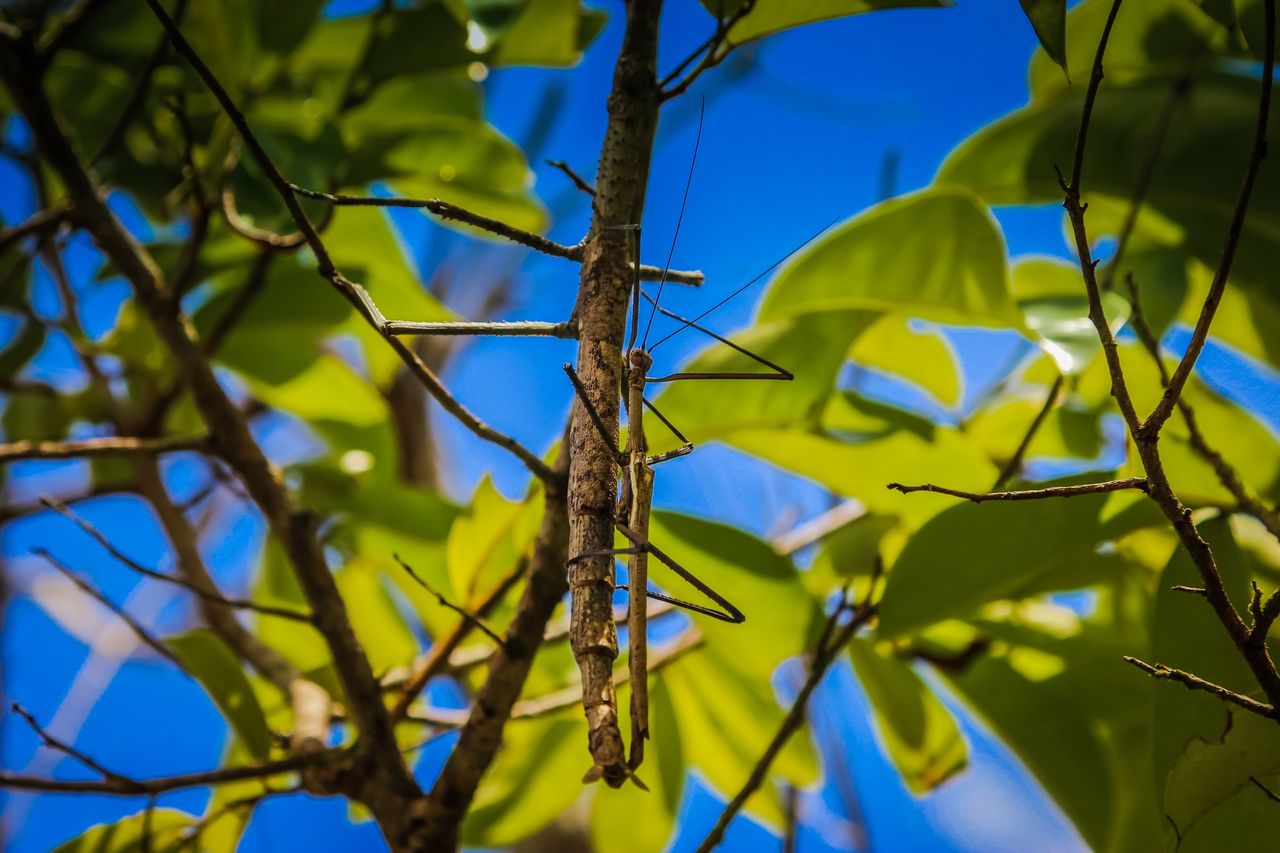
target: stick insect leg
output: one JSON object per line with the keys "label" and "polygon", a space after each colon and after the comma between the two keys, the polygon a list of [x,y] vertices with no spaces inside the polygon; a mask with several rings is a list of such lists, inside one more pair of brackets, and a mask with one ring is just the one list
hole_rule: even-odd
{"label": "stick insect leg", "polygon": [[500,321],[496,322],[476,321],[442,322],[388,321],[383,325],[387,334],[399,336],[536,336],[574,339],[577,335],[575,324],[570,322],[557,323],[538,321]]}
{"label": "stick insect leg", "polygon": [[627,457],[625,452],[616,447],[607,427],[587,394],[586,389],[571,364],[566,363],[562,366],[573,386],[579,400],[587,412],[602,441],[612,452],[617,463],[621,466],[625,466]]}
{"label": "stick insect leg", "polygon": [[741,345],[706,327],[666,309],[655,302],[653,297],[641,291],[642,295],[662,314],[704,334],[708,337],[716,339],[724,345],[773,371],[773,374],[745,373],[681,373],[673,374],[668,377],[650,377],[648,382],[674,382],[678,379],[779,379],[783,380],[794,379],[795,375],[790,371]]}
{"label": "stick insect leg", "polygon": [[646,398],[642,398],[643,404],[683,443],[682,447],[658,455],[646,457],[645,464],[650,466],[689,454],[694,447],[687,437],[659,410]]}
{"label": "stick insect leg", "polygon": [[646,592],[647,597],[669,603],[694,612],[714,618],[721,621],[737,624],[745,622],[745,616],[739,609],[713,589],[658,548],[622,523],[615,523],[615,527],[637,548],[651,554],[661,562],[724,610],[717,610],[662,594],[650,591]]}

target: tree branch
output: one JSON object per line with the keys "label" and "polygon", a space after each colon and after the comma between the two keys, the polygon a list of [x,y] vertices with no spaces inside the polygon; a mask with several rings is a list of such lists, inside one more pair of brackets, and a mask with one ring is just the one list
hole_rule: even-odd
{"label": "tree branch", "polygon": [[1045,402],[1031,423],[1013,454],[1001,469],[991,488],[997,491],[1020,472],[1028,450],[1038,432],[1056,405],[1059,395],[1064,384],[1065,377],[1059,372],[1048,392]]}
{"label": "tree branch", "polygon": [[1133,489],[1146,492],[1148,488],[1147,479],[1139,477],[1103,482],[1025,490],[978,493],[961,491],[930,484],[909,486],[897,483],[890,483],[887,488],[906,494],[918,492],[931,492],[964,499],[977,503],[992,501],[1015,501],[1063,498]]}
{"label": "tree branch", "polygon": [[[584,244],[567,246],[438,199],[391,198],[334,194],[314,191],[290,183],[292,191],[307,198],[326,201],[336,206],[358,206],[424,209],[444,219],[461,222],[553,257],[582,262],[584,255]],[[640,271],[642,280],[665,280],[698,287],[705,278],[701,272],[672,270],[641,264]]]}
{"label": "tree branch", "polygon": [[[1263,504],[1244,484],[1238,473],[1217,450],[1210,446],[1204,436],[1193,408],[1180,394],[1176,403],[1188,431],[1190,447],[1211,466],[1220,483],[1235,499],[1241,510],[1260,521],[1274,537],[1280,540],[1280,515]],[[1144,316],[1139,289],[1133,275],[1128,273],[1126,279],[1130,295],[1131,313],[1131,323],[1140,341],[1154,360],[1163,386],[1167,388],[1170,380],[1168,371],[1160,352],[1160,346]]]}
{"label": "tree branch", "polygon": [[456,400],[444,387],[438,378],[413,350],[388,333],[385,319],[363,286],[347,279],[335,265],[316,228],[306,215],[295,196],[293,186],[276,167],[227,91],[185,38],[157,0],[145,0],[153,13],[169,35],[177,51],[184,56],[215,98],[283,202],[317,261],[320,275],[328,281],[383,338],[441,405],[478,437],[504,448],[519,458],[532,473],[545,481],[553,475],[540,458],[509,437],[488,426]]}
{"label": "tree branch", "polygon": [[[15,701],[10,706],[13,712],[19,715],[36,734],[46,747],[62,753],[74,759],[103,776],[106,780],[126,784],[136,784],[131,780],[106,768],[90,756],[76,748],[72,745],[53,736],[38,723],[32,714]],[[74,572],[70,576],[75,579]]]}
{"label": "tree branch", "polygon": [[875,585],[874,578],[865,602],[854,609],[851,620],[837,629],[838,621],[848,608],[843,598],[828,619],[810,666],[809,674],[778,730],[739,791],[726,805],[716,823],[697,848],[697,853],[709,853],[721,843],[727,828],[751,796],[763,784],[773,762],[792,736],[805,724],[808,702],[838,654],[876,613],[876,606],[870,603],[871,592]]}
{"label": "tree branch", "polygon": [[[1165,514],[1191,558],[1203,582],[1205,598],[1245,660],[1273,707],[1280,707],[1280,677],[1265,644],[1251,643],[1251,634],[1226,591],[1212,551],[1195,526],[1191,513],[1175,494],[1164,470],[1157,443],[1164,420],[1155,417],[1166,403],[1170,412],[1199,350],[1193,345],[1178,366],[1185,371],[1179,384],[1176,372],[1161,404],[1145,423],[1139,420],[1128,392],[1115,341],[1102,309],[1099,289],[1080,198],[1081,177],[1087,133],[1097,92],[1103,77],[1103,57],[1121,0],[1114,0],[1099,42],[1077,136],[1071,182],[1059,179],[1066,195],[1064,202],[1072,227],[1090,307],[1089,314],[1102,343],[1112,383],[1112,389],[1148,480],[1148,494]],[[1228,249],[1219,268],[1216,296],[1212,285],[1197,330],[1205,334],[1229,267],[1265,142],[1266,117],[1269,110],[1275,51],[1275,0],[1265,0],[1267,40],[1259,110],[1261,119],[1254,149],[1228,240]]]}
{"label": "tree branch", "polygon": [[596,193],[595,187],[577,173],[569,164],[564,161],[554,160],[546,160],[547,165],[557,169],[564,173],[577,189],[589,196],[594,197]]}
{"label": "tree branch", "polygon": [[[702,74],[720,64],[734,48],[733,44],[721,52],[730,30],[755,7],[756,0],[743,0],[738,9],[728,17],[719,18],[714,33],[664,77],[658,85],[661,91],[660,101],[665,102],[681,95],[688,90]],[[700,54],[701,59],[696,66],[683,77],[679,83],[671,84]]]}
{"label": "tree branch", "polygon": [[203,452],[211,449],[213,443],[208,436],[149,438],[114,436],[102,438],[67,441],[39,441],[23,440],[0,445],[0,465],[17,460],[55,460],[120,455],[157,455],[166,453],[189,451]]}
{"label": "tree branch", "polygon": [[500,648],[505,641],[478,614],[474,614],[463,607],[450,601],[442,594],[436,590],[420,576],[397,554],[393,554],[393,558],[405,571],[414,582],[436,598],[441,605],[457,613],[467,622],[487,636]]}
{"label": "tree branch", "polygon": [[1273,719],[1280,719],[1280,714],[1274,706],[1258,701],[1184,671],[1168,667],[1162,664],[1150,664],[1130,656],[1125,656],[1124,660],[1155,678],[1174,681],[1190,690],[1207,692],[1226,702],[1232,703],[1253,713]]}
{"label": "tree branch", "polygon": [[[382,701],[380,688],[347,617],[346,608],[328,565],[311,514],[297,509],[277,473],[254,440],[245,418],[223,389],[201,350],[190,322],[177,308],[152,257],[128,232],[105,203],[94,174],[84,166],[58,122],[35,72],[39,63],[26,40],[10,41],[0,51],[0,71],[16,106],[25,117],[44,161],[60,178],[75,208],[75,220],[90,232],[102,250],[128,280],[161,339],[186,377],[218,452],[239,475],[288,556],[315,616],[315,625],[323,635],[359,727],[361,756],[376,757],[376,769],[365,776],[354,796],[367,804],[393,837],[402,824],[406,801],[418,796],[420,791],[405,767]],[[149,1],[177,44],[170,19],[154,0]]]}
{"label": "tree branch", "polygon": [[[528,567],[527,582],[503,642],[491,659],[486,679],[474,698],[473,709],[461,731],[459,740],[427,798],[413,805],[413,819],[416,831],[408,847],[417,850],[451,850],[457,846],[459,830],[483,775],[498,751],[504,728],[523,687],[535,655],[542,642],[548,620],[567,589],[565,574],[569,529],[564,490],[547,487],[544,514]],[[569,466],[568,452],[562,447],[555,468],[561,473]]]}
{"label": "tree branch", "polygon": [[264,778],[283,773],[293,772],[331,762],[347,754],[346,750],[330,750],[322,752],[297,755],[257,765],[240,766],[150,779],[108,778],[101,780],[55,780],[0,771],[0,789],[13,789],[42,792],[131,796],[144,796],[162,794],[172,791],[211,786]]}
{"label": "tree branch", "polygon": [[1242,233],[1254,187],[1268,146],[1267,136],[1275,71],[1276,33],[1276,0],[1264,0],[1264,18],[1265,38],[1260,100],[1251,152],[1218,265],[1188,346],[1173,373],[1163,396],[1142,427],[1147,434],[1155,436],[1170,416],[1204,346],[1213,320],[1225,289]]}

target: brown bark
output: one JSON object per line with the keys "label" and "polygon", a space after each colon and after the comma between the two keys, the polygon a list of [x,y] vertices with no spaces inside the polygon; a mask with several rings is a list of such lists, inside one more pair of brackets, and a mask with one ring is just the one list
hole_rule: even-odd
{"label": "brown bark", "polygon": [[[630,0],[627,5],[627,26],[608,101],[608,123],[597,171],[595,213],[585,249],[576,310],[579,322],[578,372],[588,397],[614,437],[617,432],[623,339],[632,274],[627,251],[627,232],[617,227],[640,222],[659,107],[656,60],[661,0]],[[628,777],[611,672],[618,653],[612,606],[615,578],[613,558],[601,556],[575,561],[569,570],[572,595],[571,645],[582,675],[584,709],[589,723],[589,748],[595,763],[590,774],[599,774],[611,787],[619,787]],[[571,555],[608,550],[612,545],[616,482],[615,442],[607,447],[582,405],[575,408],[570,440],[569,513]]]}

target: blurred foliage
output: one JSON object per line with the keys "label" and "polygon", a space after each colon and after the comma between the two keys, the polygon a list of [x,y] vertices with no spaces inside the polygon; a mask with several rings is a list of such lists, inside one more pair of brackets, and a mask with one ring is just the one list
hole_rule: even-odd
{"label": "blurred foliage", "polygon": [[[1043,258],[1010,258],[991,207],[1059,201],[1053,164],[1068,164],[1090,63],[1110,0],[1083,0],[1065,16],[1062,0],[1021,0],[1044,47],[1030,62],[1030,104],[978,131],[949,156],[933,186],[879,205],[830,230],[773,276],[754,324],[734,339],[798,374],[794,382],[675,384],[662,393],[660,407],[696,443],[718,441],[865,506],[866,512],[793,559],[744,531],[679,514],[655,513],[652,539],[725,590],[750,617],[742,627],[676,614],[660,617],[651,662],[675,639],[688,644],[653,672],[652,743],[643,775],[652,792],[580,789],[586,728],[575,702],[512,721],[464,828],[467,844],[500,848],[536,834],[584,795],[600,849],[657,851],[672,837],[691,771],[720,795],[738,789],[784,715],[771,682],[781,664],[811,649],[831,595],[848,580],[886,569],[880,629],[848,650],[886,753],[912,791],[923,795],[964,769],[968,749],[953,710],[962,704],[1009,745],[1096,850],[1173,849],[1267,849],[1280,831],[1280,810],[1252,783],[1280,778],[1280,741],[1273,725],[1136,673],[1120,660],[1127,653],[1186,668],[1247,694],[1253,683],[1202,600],[1169,591],[1195,575],[1153,506],[1138,494],[1095,495],[1060,503],[957,504],[951,497],[887,492],[891,480],[985,491],[1007,463],[1061,375],[1062,396],[1026,451],[1070,482],[1134,474],[1136,462],[1114,435],[1115,410],[1075,267]],[[399,362],[318,277],[306,253],[265,252],[212,213],[182,302],[202,336],[243,311],[212,357],[252,413],[277,412],[301,437],[281,470],[303,504],[326,517],[325,538],[357,633],[378,673],[401,671],[458,618],[397,569],[394,553],[449,599],[474,608],[530,553],[543,505],[539,488],[511,501],[484,479],[463,507],[398,475],[402,447],[389,396]],[[488,66],[572,66],[604,26],[604,15],[573,0],[426,0],[350,17],[324,18],[320,2],[189,0],[181,26],[238,100],[279,166],[293,181],[324,191],[435,196],[534,232],[549,224],[522,150],[485,120],[479,80]],[[1156,333],[1193,322],[1221,247],[1257,108],[1261,1],[1144,0],[1121,7],[1083,171],[1094,238],[1118,237],[1163,108],[1176,109],[1151,187],[1112,280],[1134,273]],[[194,207],[229,194],[243,225],[285,233],[290,223],[261,173],[241,153],[231,127],[188,67],[164,52],[141,90],[161,32],[141,2],[105,0],[97,12],[109,25],[75,28],[47,71],[48,90],[74,138],[108,183],[145,214],[149,248],[168,273],[182,268]],[[100,390],[47,385],[31,361],[75,334],[35,315],[32,256],[17,243],[0,257],[0,305],[16,322],[0,351],[6,440],[64,438],[116,417]],[[1213,339],[1266,371],[1280,368],[1280,292],[1273,286],[1280,249],[1280,170],[1264,168]],[[455,316],[428,291],[382,212],[308,205],[338,263],[394,318],[437,321]],[[1246,607],[1250,579],[1275,585],[1280,560],[1255,525],[1221,511],[1232,502],[1175,417],[1161,442],[1168,474],[1215,547],[1238,607]],[[75,343],[112,366],[111,388],[126,417],[181,435],[201,428],[139,306],[128,300],[105,335]],[[213,635],[197,630],[172,641],[236,733],[228,763],[271,755],[289,712]],[[1280,445],[1255,413],[1193,380],[1185,391],[1207,437],[1265,501],[1280,499]],[[809,22],[885,8],[945,5],[927,0],[759,1],[729,32],[735,44]],[[947,325],[1003,330],[1035,345],[995,388],[966,389]],[[233,850],[249,813],[220,807],[255,790],[222,790],[202,817],[157,810],[153,850],[196,825],[209,849]],[[259,616],[253,630],[341,699],[323,641],[309,625]],[[1140,411],[1161,393],[1156,367],[1125,330],[1132,310],[1120,287],[1104,295]],[[255,599],[300,608],[304,600],[277,544],[265,544],[253,582]],[[947,417],[927,417],[870,397],[849,375],[865,368],[921,391]],[[577,674],[563,642],[537,658],[524,699],[574,690]],[[809,739],[797,737],[773,768],[776,778],[812,786],[822,772]],[[129,850],[142,828],[139,815],[87,833],[64,850]],[[746,806],[751,817],[777,830],[785,819],[780,785],[767,784]],[[463,646],[457,686],[473,691],[485,674],[480,640]],[[692,369],[746,370],[741,355],[715,345],[694,359]],[[1084,613],[1055,604],[1055,592],[1089,590]],[[63,198],[54,178],[42,176],[45,205]],[[507,601],[488,616],[501,626],[513,612]],[[418,743],[422,726],[404,724],[403,743]],[[738,3],[702,3],[727,18]],[[611,829],[624,821],[638,833],[622,839]],[[123,114],[133,118],[106,148]]]}

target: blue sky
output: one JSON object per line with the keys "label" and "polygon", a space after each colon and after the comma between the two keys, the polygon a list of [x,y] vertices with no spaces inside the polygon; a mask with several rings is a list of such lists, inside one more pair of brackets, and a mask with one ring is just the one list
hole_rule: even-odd
{"label": "blue sky", "polygon": [[[704,290],[668,288],[672,310],[697,312],[777,259],[824,223],[853,215],[880,199],[885,157],[896,151],[895,193],[929,185],[944,155],[970,133],[1027,101],[1026,68],[1035,37],[1015,3],[961,0],[952,9],[888,11],[789,31],[764,43],[749,74],[725,90],[725,72],[709,74],[691,96],[668,108],[659,131],[644,227],[651,264],[665,257],[690,161],[700,92],[708,94],[702,148],[674,264],[707,272]],[[141,585],[45,513],[9,525],[0,532],[0,548],[17,581],[3,633],[4,692],[114,769],[140,777],[215,766],[226,730],[200,689],[157,662],[112,656],[128,638],[94,610],[62,615],[82,628],[69,636],[32,598],[48,576],[26,555],[32,546],[58,536],[67,560],[84,568],[135,613],[176,629],[191,613],[167,591]],[[1083,843],[1016,762],[969,720],[973,767],[927,800],[912,799],[880,754],[857,686],[844,669],[827,680],[817,701],[819,744],[825,755],[843,757],[876,850],[1077,850]],[[610,24],[579,67],[569,70],[512,69],[494,73],[486,81],[488,117],[514,140],[526,138],[538,92],[562,87],[563,108],[534,165],[537,191],[554,211],[553,238],[575,243],[589,213],[541,158],[564,159],[589,176],[604,127],[604,105],[620,35],[621,4],[609,2]],[[573,354],[565,342],[482,340],[470,345],[448,370],[447,384],[480,415],[535,449],[555,441],[571,399],[559,365]],[[799,520],[826,507],[828,496],[716,446],[662,470],[657,503],[718,518],[761,533],[775,532],[779,518]],[[343,803],[296,796],[260,808],[240,849],[248,851],[381,849],[374,826],[349,822]],[[7,850],[42,851],[89,825],[137,810],[142,804],[106,798],[10,795],[3,800]],[[483,262],[515,274],[517,298],[505,318],[563,319],[573,303],[577,268],[512,247],[492,247]],[[448,490],[461,500],[486,472],[511,496],[523,490],[524,469],[444,418],[436,418],[444,434]],[[260,523],[240,513],[223,513],[204,546],[229,589],[243,584],[263,533]],[[105,527],[130,530],[129,553],[145,563],[165,565],[165,548],[154,520],[136,501],[116,498],[94,502],[84,513]],[[1011,254],[1067,254],[1059,207],[998,211]],[[848,809],[832,784],[806,799],[803,850],[847,849]],[[408,250],[426,275],[465,243],[414,212],[395,216]],[[694,1],[667,3],[661,67],[670,67],[709,32],[710,19]],[[984,386],[1021,342],[969,334],[955,336],[970,393]],[[83,772],[36,749],[35,737],[9,717],[1,741],[4,766],[63,777]],[[92,285],[92,249],[79,242],[70,270],[85,299],[90,327],[104,328],[125,292],[121,284]],[[1243,370],[1227,355],[1211,353],[1205,364],[1210,381],[1235,395],[1263,393],[1280,398],[1276,377]],[[13,488],[25,498],[77,482],[76,465],[25,464],[13,467]],[[676,850],[688,849],[715,816],[716,803],[694,784]],[[0,208],[9,222],[30,208],[30,197],[0,162]],[[759,827],[739,820],[724,850],[759,850],[775,844]],[[716,313],[714,327],[728,331],[749,322],[754,301],[747,297]],[[702,343],[686,334],[662,351],[675,364]],[[194,791],[164,799],[162,805],[200,809],[206,795]],[[167,471],[175,490],[191,489],[195,475],[179,463]],[[266,424],[261,434],[269,449],[288,441],[288,428]],[[67,353],[42,355],[41,368],[56,378]],[[330,7],[335,14],[371,3],[345,0]]]}

